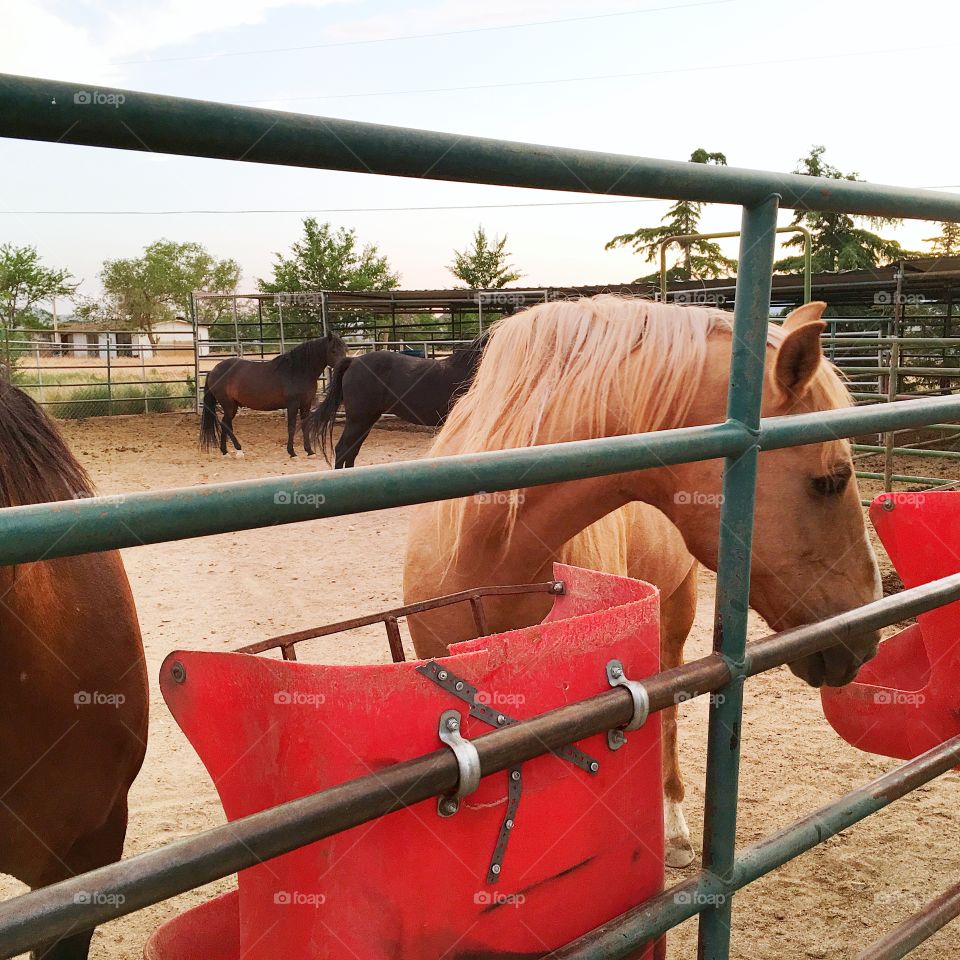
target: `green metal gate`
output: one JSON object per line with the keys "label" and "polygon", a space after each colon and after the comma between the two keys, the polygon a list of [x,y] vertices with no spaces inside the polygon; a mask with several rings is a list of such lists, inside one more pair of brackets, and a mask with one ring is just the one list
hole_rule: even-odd
{"label": "green metal gate", "polygon": [[[569,191],[735,204],[743,208],[727,422],[722,424],[374,467],[90,500],[9,508],[0,515],[0,566],[265,526],[720,457],[724,460],[714,654],[643,681],[654,711],[673,705],[677,695],[724,694],[711,700],[702,870],[696,875],[553,955],[569,959],[625,957],[642,942],[699,913],[701,958],[723,960],[729,956],[732,898],[736,890],[960,763],[959,736],[741,852],[735,850],[743,683],[745,678],[960,597],[960,573],[812,625],[746,643],[749,576],[757,462],[759,452],[860,434],[960,421],[960,397],[943,397],[761,420],[760,401],[778,208],[839,212],[960,222],[960,198],[932,192],[489,140],[114,90],[123,109],[91,103],[76,84],[0,75],[0,134],[8,137],[304,167]],[[39,942],[103,922],[456,787],[457,761],[445,749],[0,904],[0,957],[11,957]],[[631,694],[619,688],[483,736],[475,741],[484,775],[631,720]],[[955,889],[861,956],[899,957],[960,912],[960,897]],[[281,489],[312,495],[276,498]]]}

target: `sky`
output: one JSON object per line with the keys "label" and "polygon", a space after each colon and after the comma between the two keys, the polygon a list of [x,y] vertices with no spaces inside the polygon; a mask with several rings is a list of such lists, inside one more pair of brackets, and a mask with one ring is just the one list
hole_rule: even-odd
{"label": "sky", "polygon": [[[955,82],[952,45],[960,14],[951,0],[914,0],[907,9],[894,2],[742,0],[519,0],[388,2],[382,0],[0,0],[0,71],[65,80],[94,91],[98,85],[489,137],[683,160],[697,147],[725,153],[731,165],[789,172],[813,144],[825,144],[829,163],[874,182],[959,190],[958,134],[949,114]],[[386,254],[407,288],[445,287],[455,282],[445,268],[479,223],[491,234],[507,235],[513,261],[528,286],[623,283],[652,269],[628,250],[604,251],[611,236],[657,223],[669,204],[659,201],[597,201],[589,196],[401,179],[0,139],[0,242],[35,245],[48,265],[69,268],[88,297],[101,292],[97,276],[104,259],[136,256],[153,240],[201,241],[215,256],[239,260],[246,290],[268,274],[276,252],[288,249],[307,214],[351,228]],[[881,230],[916,250],[937,230],[930,224],[911,222]],[[715,204],[704,211],[703,230],[738,230],[739,208]]]}

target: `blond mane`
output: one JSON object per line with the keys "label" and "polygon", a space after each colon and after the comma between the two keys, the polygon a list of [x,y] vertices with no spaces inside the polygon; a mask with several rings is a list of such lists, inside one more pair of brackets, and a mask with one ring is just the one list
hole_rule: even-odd
{"label": "blond mane", "polygon": [[[716,309],[666,304],[638,298],[604,295],[594,297],[543,303],[495,323],[481,364],[469,390],[459,399],[432,446],[430,456],[489,451],[661,430],[682,424],[695,397],[706,360],[708,340],[717,330],[732,331],[732,315]],[[450,544],[452,560],[460,551],[470,498],[439,503],[438,522],[446,533],[439,542]],[[850,404],[849,394],[831,366],[823,364],[814,389],[825,391],[824,402],[830,407]],[[513,497],[503,515],[502,543],[506,552],[516,521],[520,498]],[[782,341],[783,330],[771,324],[767,342],[774,347]]]}

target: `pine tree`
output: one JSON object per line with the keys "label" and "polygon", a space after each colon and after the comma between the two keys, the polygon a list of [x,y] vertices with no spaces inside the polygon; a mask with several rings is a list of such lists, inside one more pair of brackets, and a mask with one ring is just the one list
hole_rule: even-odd
{"label": "pine tree", "polygon": [[[888,218],[855,218],[845,213],[833,212],[797,211],[791,225],[807,227],[811,231],[812,249],[812,269],[814,273],[862,269],[884,265],[914,254],[904,249],[897,241],[886,239],[858,224],[865,223],[873,227],[898,224],[899,220]],[[855,181],[860,179],[857,173],[845,174],[824,160],[825,146],[815,144],[794,172],[806,176]],[[784,258],[775,263],[774,268],[777,272],[795,273],[804,270],[803,254]],[[784,246],[802,248],[805,239],[800,235],[796,235],[785,241]]]}
{"label": "pine tree", "polygon": [[[631,233],[615,236],[604,246],[607,250],[629,245],[650,264],[659,258],[661,242],[668,237],[698,233],[703,204],[690,201],[678,201],[668,210],[659,227],[641,228]],[[709,240],[698,239],[679,242],[680,258],[667,272],[668,281],[715,278],[730,273],[736,269],[736,261],[724,256],[719,244]],[[690,155],[690,162],[727,165],[726,155],[719,152],[709,152],[699,147]],[[656,281],[660,273],[652,273],[633,282]]]}
{"label": "pine tree", "polygon": [[941,233],[937,237],[926,238],[924,242],[932,244],[932,254],[940,256],[955,256],[960,255],[960,223],[948,222],[940,222]]}

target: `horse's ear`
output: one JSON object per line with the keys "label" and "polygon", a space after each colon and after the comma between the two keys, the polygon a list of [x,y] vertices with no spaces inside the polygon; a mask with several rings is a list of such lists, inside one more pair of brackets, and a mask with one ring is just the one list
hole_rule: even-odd
{"label": "horse's ear", "polygon": [[[788,332],[777,350],[774,363],[774,379],[777,390],[784,402],[790,403],[800,398],[805,392],[816,373],[823,358],[820,337],[828,325],[818,318],[825,304],[806,304],[792,313],[784,325]],[[810,311],[814,316],[809,316],[798,323],[790,321],[801,311],[814,306],[820,307],[820,311]]]}
{"label": "horse's ear", "polygon": [[788,332],[793,330],[809,322],[820,321],[827,305],[824,301],[812,301],[804,304],[791,312],[786,318],[783,324],[783,329]]}

